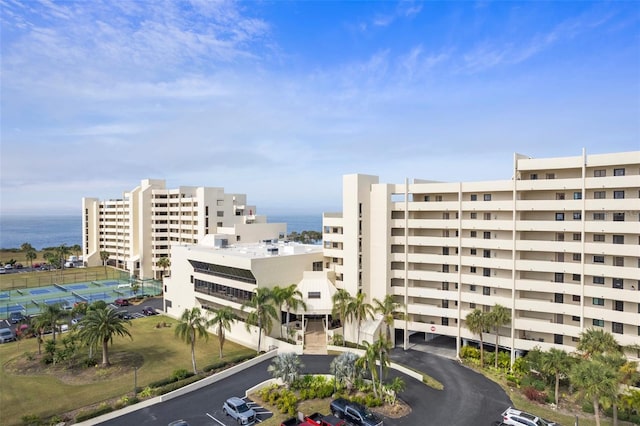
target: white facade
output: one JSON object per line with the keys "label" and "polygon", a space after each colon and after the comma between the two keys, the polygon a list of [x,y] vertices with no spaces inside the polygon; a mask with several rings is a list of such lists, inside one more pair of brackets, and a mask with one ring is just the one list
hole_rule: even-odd
{"label": "white facade", "polygon": [[[557,347],[570,351],[574,350],[580,333],[589,327],[601,327],[613,333],[619,343],[625,345],[640,344],[640,169],[640,151],[561,158],[535,159],[515,154],[513,178],[501,181],[448,183],[420,180],[395,184],[380,184],[376,176],[348,175],[343,177],[343,213],[325,213],[323,220],[324,268],[336,273],[336,285],[354,294],[359,290],[367,294],[369,301],[393,293],[406,311],[406,321],[396,321],[395,327],[404,330],[405,344],[411,331],[455,337],[459,347],[462,340],[479,338],[465,329],[464,319],[475,307],[488,311],[496,303],[511,309],[513,327],[505,326],[500,331],[500,346],[517,350]],[[495,342],[495,335],[486,333],[485,342]]]}
{"label": "white facade", "polygon": [[164,180],[145,179],[137,188],[123,194],[121,199],[101,201],[95,198],[82,198],[83,215],[82,222],[84,260],[88,266],[101,265],[100,251],[109,252],[109,263],[126,270],[142,279],[159,278],[164,270],[156,264],[160,258],[169,256],[171,244],[197,244],[205,235],[221,232],[234,235],[235,241],[258,241],[269,235],[286,235],[286,224],[266,224],[266,217],[257,215],[255,206],[247,205],[245,194],[226,194],[223,188],[182,186],[175,189],[167,189]]}

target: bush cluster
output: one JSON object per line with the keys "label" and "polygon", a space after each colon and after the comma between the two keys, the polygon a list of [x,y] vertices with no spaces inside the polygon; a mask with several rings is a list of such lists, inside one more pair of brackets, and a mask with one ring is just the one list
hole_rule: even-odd
{"label": "bush cluster", "polygon": [[543,391],[539,390],[532,386],[528,386],[523,389],[524,396],[525,395],[529,400],[537,402],[542,404],[546,402],[547,398],[547,394]]}
{"label": "bush cluster", "polygon": [[295,381],[292,385],[292,389],[298,390],[300,394],[300,399],[305,400],[330,397],[334,391],[334,379],[328,379],[324,376],[306,375]]}
{"label": "bush cluster", "polygon": [[115,409],[109,405],[105,404],[101,404],[98,408],[91,410],[82,412],[76,416],[75,421],[80,422],[102,415],[110,412]]}
{"label": "bush cluster", "polygon": [[294,416],[296,413],[299,400],[294,392],[284,388],[280,388],[276,384],[260,389],[259,394],[262,399],[272,405],[276,406],[281,412],[290,416]]}

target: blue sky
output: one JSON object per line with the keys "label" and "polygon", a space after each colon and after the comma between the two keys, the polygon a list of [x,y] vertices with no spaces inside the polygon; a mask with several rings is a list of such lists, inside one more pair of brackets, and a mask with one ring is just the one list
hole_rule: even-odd
{"label": "blue sky", "polygon": [[1,1],[1,165],[0,209],[1,213],[80,213],[81,197],[116,198],[146,178],[166,179],[168,185],[219,186],[230,192],[246,193],[260,213],[318,213],[341,210],[341,175],[353,173],[377,174],[382,182],[399,183],[412,178],[454,181],[510,179],[514,151],[534,157],[578,156],[584,147],[590,153],[640,150],[640,2],[394,2],[336,1],[306,2],[118,1]]}

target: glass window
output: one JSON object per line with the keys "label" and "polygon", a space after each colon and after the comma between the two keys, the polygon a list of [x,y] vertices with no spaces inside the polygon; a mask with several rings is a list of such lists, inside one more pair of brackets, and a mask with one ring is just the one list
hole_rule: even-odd
{"label": "glass window", "polygon": [[555,220],[558,221],[564,221],[564,213],[559,213],[559,212],[555,214]]}
{"label": "glass window", "polygon": [[490,287],[484,286],[483,289],[483,295],[489,296],[490,294]]}
{"label": "glass window", "polygon": [[576,220],[581,220],[581,212],[574,212],[573,215],[573,219]]}
{"label": "glass window", "polygon": [[538,179],[538,175],[534,173],[535,174],[530,174],[530,180],[536,180]]}
{"label": "glass window", "polygon": [[484,194],[484,201],[491,201],[492,195],[490,194]]}
{"label": "glass window", "polygon": [[604,327],[604,320],[594,319],[593,319],[592,323],[594,326],[603,327]]}
{"label": "glass window", "polygon": [[594,234],[593,237],[593,241],[596,242],[605,242],[605,235],[603,234]]}
{"label": "glass window", "polygon": [[616,322],[612,322],[612,333],[621,334],[623,334],[623,324],[621,323]]}
{"label": "glass window", "polygon": [[547,178],[545,179],[555,179],[555,174],[553,173],[546,173],[545,177]]}
{"label": "glass window", "polygon": [[598,170],[594,170],[594,177],[605,177],[606,175],[606,170],[602,169]]}
{"label": "glass window", "polygon": [[614,303],[614,310],[619,311],[624,311],[624,303],[623,301],[615,300]]}
{"label": "glass window", "polygon": [[593,298],[592,301],[593,305],[602,306],[604,306],[604,299],[602,298]]}
{"label": "glass window", "polygon": [[614,176],[624,176],[625,174],[625,169],[623,168],[617,168],[615,169],[614,170]]}
{"label": "glass window", "polygon": [[574,233],[573,236],[573,240],[576,241],[581,241],[581,234],[579,233]]}
{"label": "glass window", "polygon": [[475,212],[471,212],[470,214],[470,218],[473,219],[477,219],[477,213]]}
{"label": "glass window", "polygon": [[580,281],[581,279],[581,275],[579,274],[573,274],[572,277],[573,281]]}
{"label": "glass window", "polygon": [[473,201],[477,201],[477,194],[471,194],[470,196],[470,200]]}
{"label": "glass window", "polygon": [[613,261],[614,266],[624,266],[624,257],[614,257],[614,263]]}
{"label": "glass window", "polygon": [[573,260],[576,261],[581,261],[581,253],[573,253]]}
{"label": "glass window", "polygon": [[596,284],[604,284],[605,281],[604,277],[600,276],[594,276],[593,279],[593,283]]}
{"label": "glass window", "polygon": [[613,278],[612,281],[612,287],[618,289],[623,289],[624,287],[624,280],[620,278]]}
{"label": "glass window", "polygon": [[563,303],[563,294],[559,293],[555,293],[554,302],[557,303]]}
{"label": "glass window", "polygon": [[473,248],[471,249],[470,250],[470,254],[472,255],[476,255],[477,253],[477,249]]}
{"label": "glass window", "polygon": [[613,244],[624,244],[624,235],[613,235]]}
{"label": "glass window", "polygon": [[604,191],[595,191],[594,194],[594,199],[605,199],[606,197],[606,192]]}
{"label": "glass window", "polygon": [[491,234],[492,233],[484,231],[486,232],[483,232],[483,239],[489,239],[491,238]]}
{"label": "glass window", "polygon": [[623,212],[617,212],[613,213],[613,221],[625,221],[625,213]]}
{"label": "glass window", "polygon": [[606,216],[605,213],[601,212],[597,213],[593,213],[593,220],[596,221],[601,221],[605,220]]}
{"label": "glass window", "polygon": [[579,295],[572,295],[572,301],[576,302],[580,302],[581,298]]}
{"label": "glass window", "polygon": [[475,231],[470,231],[470,236],[471,238],[475,238],[477,236],[477,232]]}
{"label": "glass window", "polygon": [[594,255],[593,258],[593,263],[604,263],[604,256],[600,255]]}
{"label": "glass window", "polygon": [[476,285],[470,285],[470,291],[471,291],[475,292],[476,290]]}
{"label": "glass window", "polygon": [[574,200],[578,200],[582,199],[582,192],[574,192],[573,194],[573,198]]}
{"label": "glass window", "polygon": [[562,283],[564,280],[564,274],[562,273],[555,273],[554,281],[557,283]]}
{"label": "glass window", "polygon": [[572,316],[572,320],[576,322],[579,322],[580,321],[580,317],[578,316]]}
{"label": "glass window", "polygon": [[489,268],[483,268],[483,276],[487,277],[491,276],[491,269]]}
{"label": "glass window", "polygon": [[619,191],[614,191],[614,199],[624,199],[625,197],[625,192],[621,190]]}

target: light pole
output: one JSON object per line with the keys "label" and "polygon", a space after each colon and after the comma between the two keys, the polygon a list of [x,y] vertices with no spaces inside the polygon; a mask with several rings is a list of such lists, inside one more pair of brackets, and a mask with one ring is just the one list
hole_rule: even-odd
{"label": "light pole", "polygon": [[134,390],[133,392],[135,398],[137,395],[137,371],[138,367],[136,366],[134,366]]}

